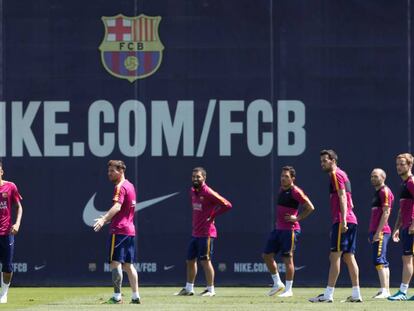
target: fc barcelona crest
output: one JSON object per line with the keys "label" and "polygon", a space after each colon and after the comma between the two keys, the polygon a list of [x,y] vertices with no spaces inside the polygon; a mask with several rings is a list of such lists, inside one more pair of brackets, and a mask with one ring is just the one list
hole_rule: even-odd
{"label": "fc barcelona crest", "polygon": [[110,74],[116,77],[129,80],[130,82],[147,77],[156,72],[160,65],[162,60],[162,52],[164,47],[159,38],[158,29],[161,17],[157,16],[147,16],[142,14],[135,17],[129,17],[120,14],[110,17],[101,17],[105,27],[105,36],[99,48],[103,65]]}

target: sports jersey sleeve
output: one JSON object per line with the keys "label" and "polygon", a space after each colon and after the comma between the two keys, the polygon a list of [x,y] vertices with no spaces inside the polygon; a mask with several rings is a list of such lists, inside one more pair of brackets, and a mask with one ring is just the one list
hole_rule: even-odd
{"label": "sports jersey sleeve", "polygon": [[337,191],[341,189],[341,190],[345,190],[346,189],[345,184],[345,180],[343,176],[337,173],[337,171],[334,171],[331,175],[331,181],[333,188]]}
{"label": "sports jersey sleeve", "polygon": [[381,207],[387,207],[391,208],[392,206],[392,194],[391,194],[389,189],[385,187],[379,192],[379,196],[381,201]]}
{"label": "sports jersey sleeve", "polygon": [[210,188],[208,191],[210,201],[215,205],[216,205],[215,209],[211,216],[211,218],[213,218],[226,212],[232,208],[232,204],[227,200],[216,192]]}
{"label": "sports jersey sleeve", "polygon": [[303,191],[303,190],[296,186],[295,185],[292,189],[292,197],[302,205],[305,203],[309,203],[310,201],[309,199]]}
{"label": "sports jersey sleeve", "polygon": [[[407,184],[407,188],[411,195],[414,197],[414,182],[413,177],[410,177],[409,183],[408,181]],[[413,207],[412,212],[411,218],[414,219],[414,209]]]}
{"label": "sports jersey sleeve", "polygon": [[17,186],[13,184],[12,193],[12,203],[15,204],[16,204],[22,200],[22,198],[18,190]]}
{"label": "sports jersey sleeve", "polygon": [[122,205],[124,201],[126,194],[126,190],[124,186],[123,188],[121,184],[115,187],[114,197],[113,198],[113,203],[118,203]]}

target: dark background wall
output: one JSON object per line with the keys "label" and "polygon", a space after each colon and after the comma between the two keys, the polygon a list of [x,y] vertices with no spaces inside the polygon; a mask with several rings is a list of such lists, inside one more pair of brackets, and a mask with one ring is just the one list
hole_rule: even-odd
{"label": "dark background wall", "polygon": [[[319,168],[319,150],[332,147],[339,153],[339,166],[347,172],[352,182],[355,211],[360,222],[357,257],[360,267],[362,285],[376,285],[377,273],[371,262],[370,246],[367,241],[372,190],[369,177],[373,167],[382,167],[389,175],[387,182],[398,198],[399,179],[395,171],[395,155],[411,150],[411,44],[410,1],[303,1],[295,0],[261,1],[234,0],[218,1],[205,0],[97,1],[18,0],[1,2],[0,48],[0,155],[4,160],[5,178],[17,183],[24,200],[24,217],[16,245],[16,285],[106,285],[110,274],[103,272],[107,251],[107,232],[95,233],[84,221],[84,210],[93,195],[95,208],[103,212],[111,206],[112,186],[106,178],[106,164],[109,159],[123,159],[128,167],[126,175],[136,185],[140,202],[170,194],[179,193],[137,212],[139,272],[141,284],[177,284],[185,281],[185,254],[191,231],[191,212],[188,195],[192,167],[202,165],[208,170],[208,184],[232,202],[234,209],[216,220],[219,232],[214,259],[218,284],[264,285],[271,282],[261,263],[261,253],[273,223],[275,198],[279,185],[280,167],[290,164],[297,169],[297,181],[314,203],[316,210],[302,225],[302,234],[296,255],[297,273],[295,283],[299,285],[325,285],[328,271],[330,217],[327,176]],[[158,34],[164,48],[159,69],[151,76],[132,82],[111,76],[103,66],[99,47],[105,36],[105,28],[101,18],[119,14],[132,17],[142,14],[161,17]],[[400,245],[390,242],[391,282],[398,285],[401,275]],[[345,268],[338,284],[350,284]],[[391,214],[391,225],[395,221],[398,203]]]}

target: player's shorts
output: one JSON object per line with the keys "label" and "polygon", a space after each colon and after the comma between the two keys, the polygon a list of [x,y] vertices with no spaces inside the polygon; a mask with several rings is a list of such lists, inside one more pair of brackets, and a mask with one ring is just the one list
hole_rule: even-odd
{"label": "player's shorts", "polygon": [[403,249],[403,255],[405,256],[414,255],[414,234],[409,234],[409,227],[400,230],[400,239],[402,243]]}
{"label": "player's shorts", "polygon": [[336,223],[332,225],[331,234],[331,252],[355,253],[356,249],[357,229],[357,224],[347,223],[348,229],[345,233],[340,233],[340,223]]}
{"label": "player's shorts", "polygon": [[266,254],[274,253],[275,255],[280,252],[282,256],[288,257],[293,255],[294,251],[296,248],[296,244],[300,235],[300,230],[280,230],[274,229],[270,234],[267,242],[263,252]]}
{"label": "player's shorts", "polygon": [[[388,243],[390,239],[391,235],[392,234],[386,233],[384,233],[380,235],[380,240],[371,244],[372,246],[372,261],[377,270],[388,267],[389,266],[389,262],[387,260],[386,256]],[[374,234],[376,233],[372,232],[369,235],[369,240],[372,242]]]}
{"label": "player's shorts", "polygon": [[213,250],[214,238],[210,237],[192,237],[192,238],[188,247],[187,256],[187,260],[193,260],[197,258],[199,260],[211,260],[213,254]]}
{"label": "player's shorts", "polygon": [[111,234],[109,241],[109,264],[113,261],[124,263],[133,263],[135,260],[135,237],[126,235],[115,234]]}
{"label": "player's shorts", "polygon": [[4,235],[0,236],[0,261],[2,264],[2,272],[10,273],[13,272],[13,263],[12,265],[14,250],[14,235],[9,234],[11,235]]}

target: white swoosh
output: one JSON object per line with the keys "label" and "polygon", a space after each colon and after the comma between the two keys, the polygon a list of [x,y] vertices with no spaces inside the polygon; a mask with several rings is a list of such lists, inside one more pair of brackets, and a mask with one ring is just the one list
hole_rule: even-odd
{"label": "white swoosh", "polygon": [[42,269],[46,267],[46,264],[42,264],[44,265],[38,265],[40,266],[36,265],[34,266],[34,270],[37,271]]}
{"label": "white swoosh", "polygon": [[297,266],[299,267],[295,267],[295,271],[301,270],[305,268],[307,266]]}
{"label": "white swoosh", "polygon": [[[95,208],[94,204],[94,200],[97,193],[94,193],[92,197],[90,198],[83,211],[83,220],[86,225],[92,227],[95,221],[94,222],[95,219],[100,217],[104,212],[105,211],[100,211]],[[135,206],[135,212],[136,212],[143,209],[162,201],[167,199],[178,194],[180,192],[176,192],[170,194],[155,198],[141,202],[137,202],[139,203]]]}
{"label": "white swoosh", "polygon": [[168,266],[164,265],[164,270],[166,271],[171,269],[175,267],[175,265],[172,265]]}

